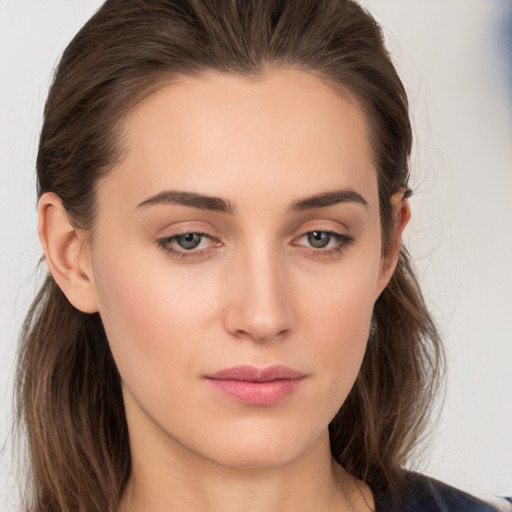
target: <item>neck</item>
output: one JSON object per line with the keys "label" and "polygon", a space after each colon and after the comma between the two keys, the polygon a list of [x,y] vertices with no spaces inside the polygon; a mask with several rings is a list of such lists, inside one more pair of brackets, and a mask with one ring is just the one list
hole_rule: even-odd
{"label": "neck", "polygon": [[326,430],[310,448],[297,459],[277,467],[241,468],[223,466],[192,453],[180,445],[173,446],[171,450],[160,452],[158,457],[154,457],[146,444],[142,453],[132,447],[132,474],[122,500],[121,512],[186,510],[216,512],[239,511],[242,503],[244,512],[331,511],[341,512],[371,510],[373,506],[371,493],[368,488],[351,477],[331,459],[328,434]]}

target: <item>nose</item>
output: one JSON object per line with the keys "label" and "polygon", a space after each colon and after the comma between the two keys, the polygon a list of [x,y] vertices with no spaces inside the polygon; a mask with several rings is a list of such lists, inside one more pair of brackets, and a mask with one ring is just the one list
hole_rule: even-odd
{"label": "nose", "polygon": [[226,330],[232,335],[241,339],[245,338],[260,342],[265,342],[285,338],[293,328],[292,299],[293,294],[282,257],[270,248],[259,250],[238,259],[234,269],[232,266],[227,285],[231,287],[229,308],[225,318]]}

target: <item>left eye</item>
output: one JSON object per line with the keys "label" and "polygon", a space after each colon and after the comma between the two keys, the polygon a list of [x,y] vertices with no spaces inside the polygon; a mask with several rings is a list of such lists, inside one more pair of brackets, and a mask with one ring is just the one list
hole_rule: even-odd
{"label": "left eye", "polygon": [[316,248],[324,248],[330,243],[331,239],[331,233],[323,231],[313,231],[306,234],[308,243],[313,247]]}
{"label": "left eye", "polygon": [[355,240],[352,236],[330,231],[313,230],[302,235],[294,241],[293,245],[308,247],[314,250],[321,251],[325,253],[336,252],[340,252],[351,244]]}

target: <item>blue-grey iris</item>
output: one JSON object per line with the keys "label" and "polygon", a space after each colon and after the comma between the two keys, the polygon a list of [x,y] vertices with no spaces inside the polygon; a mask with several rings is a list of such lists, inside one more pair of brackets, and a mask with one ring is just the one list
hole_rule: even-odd
{"label": "blue-grey iris", "polygon": [[180,247],[184,249],[189,250],[196,248],[201,243],[202,235],[195,233],[186,233],[188,234],[177,236],[176,241]]}
{"label": "blue-grey iris", "polygon": [[310,245],[315,248],[322,248],[326,247],[329,243],[331,239],[331,235],[329,233],[321,231],[315,231],[308,233],[307,237]]}

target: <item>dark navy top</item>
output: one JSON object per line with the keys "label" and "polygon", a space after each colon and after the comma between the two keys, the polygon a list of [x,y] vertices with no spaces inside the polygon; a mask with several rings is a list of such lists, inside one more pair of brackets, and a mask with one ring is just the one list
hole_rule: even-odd
{"label": "dark navy top", "polygon": [[[412,472],[406,472],[398,493],[394,498],[384,489],[378,486],[372,487],[375,503],[375,512],[496,512],[500,510],[512,510],[512,505],[508,508],[499,509],[462,491],[456,489],[448,485],[428,477]],[[510,500],[504,499],[503,502],[505,506]]]}

